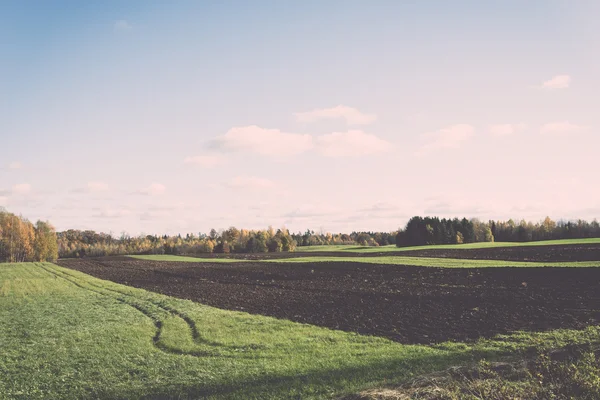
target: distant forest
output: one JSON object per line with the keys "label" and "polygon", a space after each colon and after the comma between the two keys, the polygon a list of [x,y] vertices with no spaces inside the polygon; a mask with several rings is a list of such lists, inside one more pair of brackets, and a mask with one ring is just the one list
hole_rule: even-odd
{"label": "distant forest", "polygon": [[290,234],[287,229],[246,230],[232,227],[226,230],[217,231],[213,228],[208,235],[203,233],[170,236],[144,235],[133,237],[123,234],[117,238],[109,234],[90,231],[70,230],[58,233],[58,245],[60,258],[91,256],[121,255],[130,254],[178,254],[199,255],[209,253],[255,253],[278,252],[293,252],[297,246],[345,244],[349,245],[376,246],[394,244],[397,232],[386,233],[372,232],[365,232],[346,234],[316,233],[308,230],[304,233]]}
{"label": "distant forest", "polygon": [[91,231],[70,230],[58,233],[58,244],[60,257],[74,257],[137,254],[178,254],[199,255],[209,253],[247,253],[290,252],[301,246],[339,245],[374,246],[395,245],[399,247],[440,244],[453,244],[500,241],[515,242],[560,239],[600,237],[600,227],[597,221],[553,221],[549,217],[537,223],[522,221],[516,223],[512,220],[482,222],[476,219],[440,219],[436,217],[412,217],[405,228],[394,232],[353,232],[349,234],[316,233],[310,229],[303,233],[291,233],[286,229],[246,230],[233,227],[219,231],[212,229],[209,234],[191,234],[171,236],[161,236],[151,235],[132,237],[122,234],[118,239],[108,234]]}
{"label": "distant forest", "polygon": [[202,233],[170,236],[166,235],[141,235],[133,237],[124,233],[119,236],[87,230],[70,230],[56,233],[51,223],[40,221],[33,224],[24,218],[10,213],[0,208],[0,262],[39,261],[51,261],[57,258],[88,257],[134,254],[166,254],[199,255],[210,253],[246,253],[293,252],[299,246],[338,245],[374,246],[395,245],[399,247],[442,244],[453,244],[500,241],[505,242],[523,242],[544,240],[600,237],[600,224],[595,220],[588,222],[583,220],[571,221],[554,221],[548,217],[537,223],[510,220],[483,222],[477,219],[442,219],[435,217],[412,217],[404,228],[394,232],[353,232],[349,234],[316,233],[310,229],[303,233],[291,233],[286,229],[245,230],[233,227],[218,231],[213,229],[207,234]]}
{"label": "distant forest", "polygon": [[600,225],[597,220],[589,222],[583,220],[571,221],[560,221],[556,222],[547,217],[542,221],[534,223],[523,220],[516,222],[511,219],[507,221],[493,221],[483,222],[476,219],[440,219],[436,217],[412,217],[404,229],[397,231],[396,247],[443,244],[455,244],[481,242],[525,242],[546,240],[588,238],[600,237]]}

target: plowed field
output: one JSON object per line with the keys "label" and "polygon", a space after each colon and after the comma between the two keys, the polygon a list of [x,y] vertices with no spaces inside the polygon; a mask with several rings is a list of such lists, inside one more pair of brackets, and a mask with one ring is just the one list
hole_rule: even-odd
{"label": "plowed field", "polygon": [[410,250],[399,253],[397,255],[424,257],[495,260],[520,261],[558,262],[585,261],[595,261],[600,260],[600,244],[579,244],[577,245],[530,246],[516,247],[506,247],[471,249],[442,249]]}
{"label": "plowed field", "polygon": [[163,262],[131,259],[125,256],[99,259],[60,260],[58,264],[101,278],[181,298],[189,299],[216,307],[272,316],[336,329],[386,337],[402,343],[434,343],[450,340],[466,341],[517,330],[542,331],[559,328],[582,328],[600,321],[600,268],[483,268],[453,269],[340,262],[287,264],[249,262],[230,264],[217,263]]}
{"label": "plowed field", "polygon": [[396,250],[374,251],[375,248],[371,248],[367,251],[318,251],[302,252],[302,247],[295,252],[245,254],[220,254],[216,253],[202,254],[201,258],[230,258],[250,260],[295,258],[302,257],[366,257],[389,256],[424,257],[464,259],[500,260],[511,261],[553,262],[600,261],[600,243],[591,243],[589,244],[547,245],[537,245],[478,248],[429,248],[409,250]]}

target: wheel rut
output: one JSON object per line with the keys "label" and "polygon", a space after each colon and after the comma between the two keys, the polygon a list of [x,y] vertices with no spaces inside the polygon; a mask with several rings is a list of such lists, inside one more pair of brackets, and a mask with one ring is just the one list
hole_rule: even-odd
{"label": "wheel rut", "polygon": [[[226,357],[228,356],[219,351],[219,347],[230,349],[239,349],[240,347],[227,346],[216,342],[209,341],[201,337],[195,322],[187,315],[174,308],[161,303],[139,298],[130,294],[96,284],[92,282],[84,281],[68,273],[37,263],[39,267],[56,277],[64,280],[80,288],[112,299],[135,309],[150,319],[151,319],[156,329],[155,333],[152,339],[154,346],[161,351],[178,355],[187,355],[199,357],[209,357],[213,356]],[[160,341],[164,330],[164,319],[159,315],[166,316],[174,316],[184,321],[188,327],[191,336],[195,344],[213,347],[210,351],[197,350],[187,351],[170,346]],[[152,306],[156,308],[158,312],[151,310]]]}

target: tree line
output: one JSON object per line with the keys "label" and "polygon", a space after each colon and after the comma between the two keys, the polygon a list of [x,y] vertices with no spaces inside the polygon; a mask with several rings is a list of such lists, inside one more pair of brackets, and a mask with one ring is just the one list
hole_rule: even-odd
{"label": "tree line", "polygon": [[394,232],[374,232],[330,233],[308,230],[303,233],[290,233],[286,228],[276,229],[270,227],[264,230],[249,230],[232,227],[218,231],[213,229],[207,234],[202,233],[181,235],[146,235],[132,236],[122,233],[119,237],[90,230],[69,230],[57,233],[50,223],[39,220],[34,224],[23,218],[0,208],[0,262],[52,261],[58,258],[89,257],[135,254],[161,254],[200,255],[210,253],[247,253],[292,252],[299,246],[342,245],[375,246],[395,245],[399,247],[426,245],[503,241],[512,242],[600,237],[600,225],[596,220],[554,221],[548,217],[536,223],[524,221],[481,221],[477,219],[457,218],[451,219],[416,216],[410,219],[404,228]]}
{"label": "tree line", "polygon": [[58,233],[58,245],[60,258],[119,255],[134,254],[177,254],[197,255],[209,253],[246,253],[287,252],[294,251],[297,245],[287,229],[280,229],[276,230],[271,227],[265,230],[248,230],[231,227],[218,233],[214,228],[207,234],[202,233],[170,236],[166,235],[143,235],[132,237],[124,233],[119,238],[115,238],[111,234],[99,233],[92,231],[69,230]]}
{"label": "tree line", "polygon": [[375,246],[394,244],[396,239],[396,232],[354,232],[347,234],[316,233],[310,229],[303,233],[290,233],[286,228],[276,229],[270,227],[265,230],[248,230],[231,227],[225,230],[218,231],[213,229],[207,234],[202,233],[170,236],[166,235],[143,235],[132,237],[124,233],[117,238],[110,234],[100,233],[93,231],[69,230],[58,233],[58,245],[60,258],[94,257],[114,255],[145,254],[199,255],[209,253],[247,253],[292,252],[299,246],[332,245],[344,244],[348,245]]}
{"label": "tree line", "polygon": [[455,244],[498,241],[507,242],[524,242],[546,240],[573,239],[600,237],[600,225],[596,219],[590,222],[582,220],[570,221],[561,220],[555,221],[547,217],[542,221],[534,223],[523,220],[517,222],[511,219],[507,221],[496,221],[492,220],[485,222],[475,219],[442,219],[435,217],[423,217],[415,216],[409,220],[404,229],[399,230],[396,236],[396,247],[444,244]]}
{"label": "tree line", "polygon": [[42,221],[38,221],[34,224],[22,217],[8,212],[0,207],[0,262],[18,262],[41,261],[55,261],[58,257],[57,235],[54,228],[50,223]]}
{"label": "tree line", "polygon": [[298,246],[336,245],[348,245],[371,246],[382,246],[394,244],[396,243],[396,232],[353,232],[349,234],[341,233],[334,234],[330,233],[316,233],[308,229],[306,232],[302,233],[292,234],[293,239],[297,242]]}

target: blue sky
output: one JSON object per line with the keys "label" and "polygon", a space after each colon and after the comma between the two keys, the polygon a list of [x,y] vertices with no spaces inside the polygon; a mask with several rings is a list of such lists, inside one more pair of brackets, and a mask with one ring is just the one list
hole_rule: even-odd
{"label": "blue sky", "polygon": [[154,2],[0,1],[0,130],[3,150],[0,159],[0,206],[33,219],[50,219],[60,230],[71,228],[136,233],[207,232],[210,228],[286,226],[295,231],[308,228],[336,231],[397,229],[412,215],[469,216],[484,218],[594,218],[600,216],[597,166],[600,118],[597,108],[600,85],[600,29],[596,20],[600,3],[591,1],[218,1]]}

